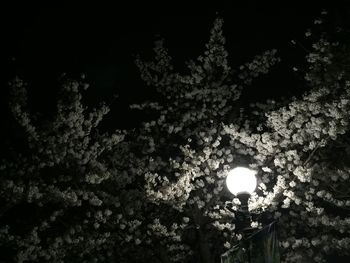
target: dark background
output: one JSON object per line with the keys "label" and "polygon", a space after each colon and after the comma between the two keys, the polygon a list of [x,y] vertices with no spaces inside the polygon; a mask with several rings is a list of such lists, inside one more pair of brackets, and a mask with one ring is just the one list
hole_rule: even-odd
{"label": "dark background", "polygon": [[118,127],[133,127],[140,121],[140,117],[132,114],[126,107],[129,103],[136,102],[148,97],[152,89],[147,89],[140,79],[137,69],[133,63],[136,53],[145,58],[152,58],[153,40],[163,36],[178,70],[183,71],[185,60],[198,56],[203,50],[214,19],[218,15],[224,18],[224,33],[227,39],[227,48],[230,55],[229,59],[232,65],[240,65],[258,54],[268,49],[277,48],[282,59],[282,63],[276,67],[271,74],[244,91],[243,96],[245,100],[263,100],[269,97],[289,96],[300,93],[304,88],[298,81],[298,77],[290,69],[302,63],[305,52],[301,47],[291,45],[291,39],[296,39],[303,43],[305,30],[311,27],[315,18],[319,17],[322,10],[328,10],[330,24],[347,21],[348,1],[329,1],[325,3],[305,1],[265,5],[258,2],[245,1],[245,5],[228,3],[237,1],[229,1],[218,4],[192,6],[170,1],[165,5],[154,4],[144,5],[135,4],[123,5],[87,5],[76,6],[60,4],[47,6],[17,5],[8,6],[1,9],[1,32],[2,36],[1,61],[4,65],[1,80],[2,107],[8,100],[6,82],[16,74],[29,83],[29,93],[34,111],[50,111],[56,98],[57,84],[60,75],[64,72],[71,76],[78,76],[84,72],[91,87],[85,96],[89,104],[104,100],[110,103],[113,94],[119,94],[119,99],[114,101],[111,106],[113,114],[109,114]]}

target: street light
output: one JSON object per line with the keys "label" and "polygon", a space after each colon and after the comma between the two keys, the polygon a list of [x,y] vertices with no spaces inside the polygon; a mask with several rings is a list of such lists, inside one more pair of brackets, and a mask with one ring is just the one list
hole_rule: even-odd
{"label": "street light", "polygon": [[[226,183],[228,190],[240,200],[241,204],[240,208],[234,210],[234,222],[237,227],[236,229],[242,232],[250,233],[250,236],[245,241],[250,243],[243,243],[237,244],[232,248],[221,256],[221,262],[241,262],[241,260],[250,258],[253,250],[257,249],[261,251],[255,254],[259,256],[259,260],[264,257],[264,262],[280,262],[280,258],[277,235],[277,231],[275,228],[276,221],[271,222],[263,228],[251,234],[251,230],[255,228],[250,227],[250,223],[256,214],[250,212],[248,208],[248,201],[251,194],[255,191],[257,184],[257,180],[256,173],[258,172],[245,167],[236,167],[229,172],[226,178]],[[254,261],[258,259],[256,257]]]}
{"label": "street light", "polygon": [[251,194],[255,191],[257,184],[256,171],[250,169],[245,167],[236,167],[229,172],[226,178],[226,184],[228,189],[233,195],[237,196],[241,203],[240,207],[236,212],[236,225],[241,229],[249,229],[250,223],[251,214],[248,210],[248,201]]}
{"label": "street light", "polygon": [[226,178],[226,184],[229,191],[233,194],[237,196],[241,194],[246,194],[250,195],[251,194],[255,191],[257,183],[256,175],[256,171],[250,169],[245,167],[236,167],[229,172],[227,177]]}

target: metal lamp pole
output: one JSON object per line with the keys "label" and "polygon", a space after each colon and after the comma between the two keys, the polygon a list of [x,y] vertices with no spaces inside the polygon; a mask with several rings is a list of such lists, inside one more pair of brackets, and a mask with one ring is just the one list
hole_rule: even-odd
{"label": "metal lamp pole", "polygon": [[[247,262],[245,261],[254,262],[250,260],[258,258],[261,263],[280,263],[280,258],[277,235],[275,229],[275,222],[273,222],[248,237],[249,240],[252,240],[253,236],[256,237],[263,236],[259,240],[249,243],[249,250],[243,248],[243,253],[238,250],[234,246],[232,249],[221,256],[221,263],[236,262]],[[236,212],[236,225],[241,231],[254,230],[250,226],[250,219],[252,215],[249,211],[248,206],[248,201],[251,194],[255,191],[257,184],[256,171],[243,167],[237,167],[230,171],[226,179],[226,183],[228,190],[240,200],[241,204],[240,208]]]}

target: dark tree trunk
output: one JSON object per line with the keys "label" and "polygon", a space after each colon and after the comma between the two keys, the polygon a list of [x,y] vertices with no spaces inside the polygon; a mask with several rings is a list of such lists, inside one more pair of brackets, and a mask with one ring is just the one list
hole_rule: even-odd
{"label": "dark tree trunk", "polygon": [[163,246],[159,246],[157,249],[157,254],[159,258],[162,263],[171,263],[171,262],[165,248]]}
{"label": "dark tree trunk", "polygon": [[204,234],[203,233],[201,229],[198,229],[199,240],[199,244],[201,256],[202,263],[214,263],[211,253],[211,248],[209,243],[206,239]]}

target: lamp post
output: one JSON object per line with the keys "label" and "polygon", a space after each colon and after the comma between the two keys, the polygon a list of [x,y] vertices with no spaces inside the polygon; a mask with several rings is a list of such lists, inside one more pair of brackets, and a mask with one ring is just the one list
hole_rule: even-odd
{"label": "lamp post", "polygon": [[[221,255],[221,263],[238,262],[248,262],[280,263],[280,257],[276,226],[275,222],[270,223],[263,228],[249,236],[244,242],[236,245],[228,251]],[[257,184],[256,171],[250,169],[245,167],[236,167],[227,174],[226,181],[227,189],[241,201],[241,209],[236,210],[236,224],[241,231],[251,230],[253,229],[249,227],[251,215],[248,210],[248,201],[251,194],[255,191]]]}
{"label": "lamp post", "polygon": [[236,167],[229,172],[226,178],[226,183],[228,190],[240,200],[242,209],[240,209],[241,215],[237,214],[239,222],[236,222],[240,224],[242,228],[249,228],[249,221],[250,215],[248,211],[248,200],[251,194],[255,191],[257,184],[256,171],[245,167]]}

